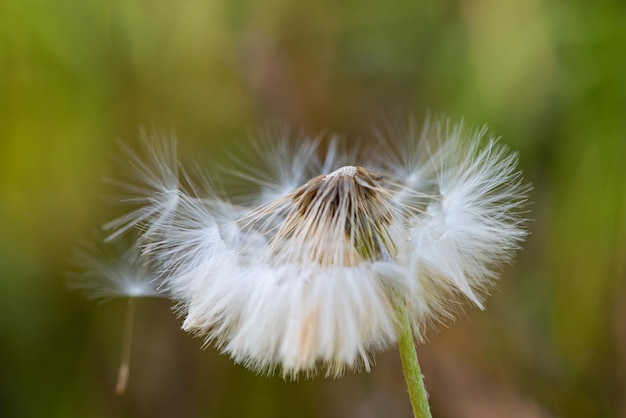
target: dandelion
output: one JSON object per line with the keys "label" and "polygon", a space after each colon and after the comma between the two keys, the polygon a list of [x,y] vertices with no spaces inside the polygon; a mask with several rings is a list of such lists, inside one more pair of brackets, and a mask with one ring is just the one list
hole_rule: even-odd
{"label": "dandelion", "polygon": [[418,134],[412,125],[400,132],[377,133],[378,146],[349,151],[341,148],[339,139],[301,138],[297,147],[284,138],[248,160],[252,162],[230,174],[257,189],[246,196],[225,193],[219,179],[207,176],[194,176],[179,168],[172,140],[159,141],[155,136],[144,141],[144,159],[126,151],[138,182],[127,190],[138,194],[130,200],[145,204],[127,216],[107,225],[116,232],[138,226],[144,250],[157,264],[158,273],[184,319],[183,327],[254,371],[270,373],[278,369],[286,378],[319,373],[339,377],[347,369],[370,369],[372,353],[398,342],[415,412],[419,416],[430,416],[415,351],[414,339],[422,343],[433,324],[451,319],[465,299],[482,309],[501,265],[510,261],[526,234],[522,212],[527,190],[517,168],[517,158],[486,131],[448,122],[427,124]]}

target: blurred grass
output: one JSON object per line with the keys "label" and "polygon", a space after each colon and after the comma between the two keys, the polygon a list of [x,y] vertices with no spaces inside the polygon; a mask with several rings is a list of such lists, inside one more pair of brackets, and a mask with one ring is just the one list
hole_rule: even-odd
{"label": "blurred grass", "polygon": [[113,210],[102,203],[102,177],[115,172],[110,159],[117,137],[133,143],[141,125],[176,129],[186,156],[219,154],[269,119],[312,130],[333,129],[356,137],[369,131],[374,120],[399,110],[424,115],[428,109],[489,125],[519,152],[526,177],[533,182],[531,238],[484,312],[471,311],[420,349],[436,416],[462,417],[512,416],[626,417],[626,199],[626,25],[626,5],[619,1],[582,2],[530,1],[357,2],[221,1],[114,1],[104,2],[4,0],[0,4],[0,331],[4,337],[0,355],[0,417],[127,416],[402,416],[409,412],[395,351],[378,356],[378,364],[371,374],[293,384],[252,375],[181,332],[166,303],[150,301],[140,307],[129,394],[122,398],[112,396],[124,303],[96,307],[63,287],[68,251],[77,239],[111,216]]}

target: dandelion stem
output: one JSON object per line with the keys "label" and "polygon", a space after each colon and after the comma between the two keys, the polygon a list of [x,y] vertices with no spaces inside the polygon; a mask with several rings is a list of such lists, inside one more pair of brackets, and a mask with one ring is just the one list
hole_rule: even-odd
{"label": "dandelion stem", "polygon": [[398,335],[398,343],[406,382],[415,418],[432,418],[428,401],[428,396],[426,392],[414,342],[411,324],[405,302],[401,297],[396,297],[396,309],[398,322],[396,327]]}
{"label": "dandelion stem", "polygon": [[124,332],[122,346],[121,362],[118,374],[117,382],[115,391],[117,395],[122,395],[126,389],[129,377],[129,371],[131,350],[132,338],[132,333],[134,318],[135,298],[131,297],[128,300],[127,312],[126,312]]}

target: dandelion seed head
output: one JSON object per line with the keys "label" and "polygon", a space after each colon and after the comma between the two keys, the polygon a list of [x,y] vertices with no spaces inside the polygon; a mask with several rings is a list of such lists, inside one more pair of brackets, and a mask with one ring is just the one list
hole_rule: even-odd
{"label": "dandelion seed head", "polygon": [[[257,194],[241,200],[214,193],[214,187],[185,187],[176,178],[170,151],[147,153],[152,160],[139,163],[143,196],[136,200],[144,205],[112,228],[139,228],[145,253],[157,262],[158,273],[184,319],[183,328],[230,355],[237,362],[262,373],[280,370],[286,378],[319,373],[336,376],[348,369],[369,369],[371,353],[385,348],[396,339],[394,301],[400,296],[407,306],[415,338],[422,341],[435,323],[451,320],[465,299],[481,308],[498,275],[500,265],[510,261],[525,236],[523,209],[527,191],[517,167],[517,158],[482,129],[470,129],[462,123],[427,123],[421,131],[411,125],[401,134],[377,133],[381,147],[369,153],[342,149],[334,139],[322,150],[318,136],[291,147],[283,137],[275,148],[257,147],[259,152],[269,152],[270,172],[248,163],[249,171],[232,174],[257,187]],[[163,189],[170,197],[160,199]],[[174,147],[160,145],[160,151]]]}

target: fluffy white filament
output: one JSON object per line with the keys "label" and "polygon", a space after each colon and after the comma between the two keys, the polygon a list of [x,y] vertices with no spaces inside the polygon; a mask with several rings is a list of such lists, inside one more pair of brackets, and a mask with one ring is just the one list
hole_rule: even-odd
{"label": "fluffy white filament", "polygon": [[137,242],[127,246],[124,242],[117,241],[107,246],[100,246],[91,241],[86,241],[75,249],[72,259],[73,263],[81,271],[68,274],[68,288],[83,291],[88,298],[101,300],[102,302],[117,298],[167,297],[168,296],[160,287],[161,280],[156,277],[151,267],[142,257]]}
{"label": "fluffy white filament", "polygon": [[[216,192],[214,187],[186,176],[181,182],[173,140],[145,141],[145,158],[126,150],[141,185],[128,187],[142,207],[108,226],[121,231],[137,225],[142,232],[142,241],[184,319],[183,328],[207,339],[238,362],[265,373],[280,368],[286,377],[319,371],[339,376],[345,368],[369,368],[369,353],[382,349],[395,340],[393,299],[399,294],[405,298],[416,337],[423,340],[427,324],[453,316],[461,296],[482,308],[483,297],[492,288],[498,266],[509,261],[525,236],[521,212],[527,189],[522,183],[515,156],[487,136],[486,130],[471,130],[459,125],[427,125],[418,135],[409,129],[402,138],[383,137],[380,149],[369,149],[365,152],[342,152],[334,139],[324,152],[320,139],[304,140],[296,147],[283,140],[265,150],[270,154],[247,158],[255,164],[235,175],[258,189],[251,197],[237,200]],[[350,161],[357,155],[366,155],[365,159]]]}

